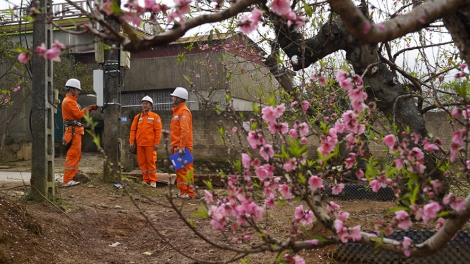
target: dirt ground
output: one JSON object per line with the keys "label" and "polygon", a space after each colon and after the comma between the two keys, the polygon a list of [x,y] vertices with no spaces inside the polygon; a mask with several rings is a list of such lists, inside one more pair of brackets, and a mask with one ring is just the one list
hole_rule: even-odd
{"label": "dirt ground", "polygon": [[[173,188],[160,183],[156,189],[133,182],[124,183],[136,203],[134,204],[124,189],[115,187],[112,183],[103,183],[99,176],[93,176],[90,182],[67,188],[57,188],[57,197],[55,201],[36,204],[21,199],[21,195],[28,192],[29,187],[15,183],[0,183],[0,263],[114,263],[203,263],[197,260],[216,261],[227,260],[235,256],[233,253],[217,249],[191,232],[171,207],[165,197]],[[335,201],[351,214],[350,225],[361,224],[364,230],[373,230],[373,219],[379,219],[396,204],[392,202],[362,201]],[[232,237],[231,232],[217,232],[212,229],[208,220],[191,216],[201,203],[200,199],[187,200],[175,199],[177,206],[183,208],[184,215],[195,222],[199,232],[218,245],[230,245]],[[264,222],[274,234],[281,238],[289,237],[289,228],[296,202],[282,210],[272,212],[272,217]],[[334,245],[326,248],[298,253],[309,263],[339,263],[333,259]],[[102,161],[97,154],[85,153],[80,165],[81,170],[88,173],[101,167]],[[276,257],[275,253],[264,253],[251,256],[248,263],[273,263]],[[306,232],[310,234],[329,235],[327,231],[318,224]],[[18,170],[28,171],[29,162],[20,162],[12,165]],[[55,171],[60,172],[63,168],[63,159],[55,159]],[[166,238],[158,237],[156,230]]]}

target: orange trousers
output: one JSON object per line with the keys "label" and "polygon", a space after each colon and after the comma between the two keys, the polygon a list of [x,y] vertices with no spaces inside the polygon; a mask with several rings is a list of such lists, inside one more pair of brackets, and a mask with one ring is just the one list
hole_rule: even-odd
{"label": "orange trousers", "polygon": [[157,154],[155,150],[154,151],[154,146],[137,146],[137,157],[138,165],[142,173],[143,181],[144,181],[149,184],[155,182],[158,180],[156,168]]}
{"label": "orange trousers", "polygon": [[[181,195],[187,194],[191,197],[194,198],[195,194],[194,193],[194,171],[193,162],[183,167],[176,171],[176,183]],[[190,152],[192,153],[192,148],[190,148]]]}
{"label": "orange trousers", "polygon": [[[65,163],[63,182],[65,184],[72,180],[78,170],[79,162],[81,158],[81,152],[82,134],[75,134],[73,138],[72,144],[69,150],[67,151]],[[65,133],[64,137],[66,144],[72,140],[72,136],[71,129],[67,129]]]}

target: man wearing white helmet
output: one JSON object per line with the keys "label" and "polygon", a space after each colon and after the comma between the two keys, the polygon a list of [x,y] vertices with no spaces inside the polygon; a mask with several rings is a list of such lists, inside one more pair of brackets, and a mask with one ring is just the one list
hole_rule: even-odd
{"label": "man wearing white helmet", "polygon": [[[173,153],[177,153],[184,154],[185,148],[188,148],[192,154],[193,142],[192,115],[185,102],[188,98],[188,92],[185,88],[177,87],[171,95],[172,104],[175,106],[172,108],[173,114],[170,125],[170,141]],[[182,198],[189,199],[194,198],[194,174],[193,163],[190,163],[176,171],[176,182],[180,192],[177,196]]]}
{"label": "man wearing white helmet", "polygon": [[74,177],[78,169],[79,162],[81,158],[81,147],[82,137],[84,134],[84,128],[81,121],[87,111],[90,111],[98,109],[98,105],[90,105],[81,110],[78,101],[78,97],[81,91],[81,85],[79,80],[72,78],[67,81],[65,87],[67,92],[62,104],[62,115],[64,122],[65,129],[64,132],[64,142],[66,145],[66,156],[63,182],[66,187],[79,184],[80,182],[73,180]]}
{"label": "man wearing white helmet", "polygon": [[156,187],[157,177],[156,165],[157,157],[157,152],[161,138],[162,130],[162,123],[158,114],[152,112],[151,109],[153,105],[153,100],[148,96],[144,96],[141,101],[142,107],[142,112],[138,115],[135,116],[130,129],[130,136],[129,140],[130,148],[134,150],[136,149],[137,159],[139,167],[142,173],[143,182],[151,187]]}

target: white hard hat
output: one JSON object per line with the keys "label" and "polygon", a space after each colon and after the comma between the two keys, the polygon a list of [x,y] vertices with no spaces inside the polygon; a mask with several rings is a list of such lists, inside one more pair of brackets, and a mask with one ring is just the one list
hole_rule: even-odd
{"label": "white hard hat", "polygon": [[176,88],[172,94],[170,95],[173,96],[178,97],[183,99],[188,100],[188,92],[185,88],[181,87],[176,87]]}
{"label": "white hard hat", "polygon": [[76,79],[72,78],[68,80],[65,85],[65,89],[68,90],[70,88],[75,88],[81,90],[81,88],[80,81]]}
{"label": "white hard hat", "polygon": [[141,102],[143,101],[147,101],[150,102],[153,106],[153,101],[151,97],[147,95],[148,96],[144,96],[141,101]]}

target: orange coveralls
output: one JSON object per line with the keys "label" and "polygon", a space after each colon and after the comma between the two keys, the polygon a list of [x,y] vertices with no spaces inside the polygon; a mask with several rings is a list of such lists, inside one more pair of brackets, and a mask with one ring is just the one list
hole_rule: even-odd
{"label": "orange coveralls", "polygon": [[[68,183],[69,181],[73,179],[78,169],[79,162],[81,158],[81,149],[82,137],[84,134],[84,126],[75,126],[74,131],[75,134],[72,139],[72,126],[67,126],[64,132],[64,139],[66,144],[73,140],[70,149],[67,151],[66,156],[63,181],[64,184]],[[70,94],[67,94],[62,103],[62,114],[64,122],[71,121],[75,120],[79,123],[84,116],[88,108],[80,109],[78,102],[78,98]]]}
{"label": "orange coveralls", "polygon": [[162,124],[161,119],[158,114],[149,111],[146,113],[143,112],[139,115],[135,116],[131,126],[129,142],[131,144],[135,144],[137,149],[137,155],[138,165],[142,173],[143,181],[149,184],[157,181],[158,179],[156,169],[157,154],[154,149],[154,145],[159,145],[162,133]]}
{"label": "orange coveralls", "polygon": [[[184,103],[181,104],[172,108],[173,114],[170,125],[170,143],[173,148],[173,153],[176,153],[175,147],[188,148],[192,154],[193,140],[192,115],[190,111]],[[181,195],[187,194],[194,199],[194,174],[193,163],[191,163],[176,171],[176,182],[179,189]],[[191,175],[191,179],[188,179],[188,173]]]}

